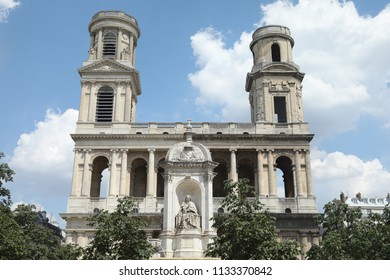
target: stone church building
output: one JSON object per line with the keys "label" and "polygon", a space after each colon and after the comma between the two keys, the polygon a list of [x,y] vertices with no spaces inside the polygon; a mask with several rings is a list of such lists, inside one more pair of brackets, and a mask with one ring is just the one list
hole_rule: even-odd
{"label": "stone church building", "polygon": [[[60,214],[66,221],[66,242],[85,246],[93,237],[95,231],[87,226],[86,218],[99,209],[114,210],[119,197],[129,195],[135,198],[139,215],[145,216],[150,226],[145,230],[150,240],[160,245],[160,257],[179,258],[202,257],[204,249],[216,234],[209,219],[217,213],[226,212],[220,205],[224,196],[223,181],[230,179],[234,181],[246,177],[255,188],[257,197],[277,219],[277,228],[280,238],[293,238],[303,243],[307,250],[313,244],[318,244],[319,233],[313,217],[318,212],[312,184],[310,161],[310,142],[313,138],[303,117],[302,96],[302,82],[304,75],[293,61],[292,52],[294,41],[287,26],[263,26],[255,31],[250,46],[253,56],[253,67],[247,75],[245,88],[249,95],[251,123],[176,122],[168,123],[136,123],[136,110],[138,97],[141,93],[140,75],[136,68],[136,47],[141,31],[134,17],[119,11],[101,11],[94,15],[88,27],[90,35],[89,57],[78,70],[81,78],[81,92],[79,116],[75,133],[71,135],[75,143],[73,177],[66,213]],[[102,174],[108,174],[108,189],[103,191]],[[277,187],[279,180],[284,190],[282,196]]]}

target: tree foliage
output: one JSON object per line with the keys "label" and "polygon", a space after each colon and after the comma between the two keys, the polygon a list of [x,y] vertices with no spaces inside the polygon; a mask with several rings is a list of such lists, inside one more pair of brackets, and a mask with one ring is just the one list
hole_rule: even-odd
{"label": "tree foliage", "polygon": [[358,260],[390,259],[390,208],[386,206],[382,215],[376,214],[372,214],[364,218],[361,209],[348,207],[349,205],[338,200],[334,200],[324,205],[324,213],[318,216],[318,223],[323,226],[324,230],[321,242],[319,246],[315,245],[308,251],[307,255],[308,259],[327,260],[339,260],[343,259]]}
{"label": "tree foliage", "polygon": [[219,257],[222,259],[231,260],[238,259],[242,260],[253,259],[296,259],[301,253],[302,248],[300,244],[294,240],[288,240],[278,241],[275,224],[275,218],[271,216],[258,199],[248,199],[247,194],[254,193],[254,187],[249,185],[247,179],[241,179],[237,182],[227,181],[225,184],[225,189],[227,194],[222,203],[222,207],[228,211],[228,214],[219,214],[212,218],[213,226],[217,232],[217,236],[212,243],[208,245],[205,255],[209,257]]}
{"label": "tree foliage", "polygon": [[[0,211],[3,210],[3,211],[12,204],[10,191],[6,188],[3,186],[5,182],[9,182],[13,180],[13,176],[15,173],[8,165],[7,163],[0,163]],[[4,153],[0,152],[0,159],[4,157]]]}
{"label": "tree foliage", "polygon": [[[0,259],[6,260],[16,260],[63,259],[78,259],[81,253],[81,248],[70,245],[62,245],[60,236],[53,231],[48,225],[40,220],[34,205],[20,205],[13,211],[11,211],[11,193],[9,189],[5,188],[4,183],[9,182],[13,180],[14,171],[5,163],[1,163],[0,166]],[[5,155],[0,152],[0,158]]]}
{"label": "tree foliage", "polygon": [[138,260],[145,259],[149,259],[156,250],[147,239],[145,233],[141,230],[148,225],[143,218],[134,213],[135,205],[132,197],[126,197],[118,199],[118,203],[115,211],[110,213],[106,210],[93,215],[89,220],[89,225],[96,228],[96,232],[94,237],[89,246],[85,247],[84,259],[105,260],[112,260],[133,259]]}

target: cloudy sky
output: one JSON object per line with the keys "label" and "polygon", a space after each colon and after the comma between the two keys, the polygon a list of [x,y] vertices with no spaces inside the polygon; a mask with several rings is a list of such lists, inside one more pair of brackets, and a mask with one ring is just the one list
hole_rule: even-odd
{"label": "cloudy sky", "polygon": [[14,183],[6,185],[12,190],[13,200],[39,204],[59,220],[58,213],[65,212],[70,186],[73,157],[73,143],[69,135],[74,131],[79,104],[80,84],[77,70],[87,58],[89,42],[87,26],[92,16],[100,10],[123,10],[136,18],[142,31],[137,50],[137,67],[141,76],[142,90],[137,109],[137,122],[162,121],[173,122],[186,120],[190,116],[195,122],[208,121],[249,122],[248,95],[244,89],[245,77],[253,65],[249,46],[252,32],[261,25],[277,24],[289,27],[295,40],[294,59],[306,75],[303,84],[305,121],[309,122],[311,132],[316,135],[312,143],[312,163],[313,181],[319,209],[343,191],[352,197],[359,191],[365,196],[386,196],[390,191],[390,80],[390,1],[374,1],[360,0],[350,1],[322,0],[276,1],[200,0],[196,1],[168,0],[164,1],[138,0],[55,1],[51,0],[0,0],[0,83],[1,111],[0,150],[7,155],[5,159],[16,172]]}

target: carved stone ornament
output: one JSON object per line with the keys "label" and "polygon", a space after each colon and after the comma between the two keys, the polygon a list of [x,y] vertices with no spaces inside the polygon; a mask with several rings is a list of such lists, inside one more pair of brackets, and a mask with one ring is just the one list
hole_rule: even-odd
{"label": "carved stone ornament", "polygon": [[175,145],[175,148],[176,149],[172,150],[171,157],[171,161],[188,162],[200,162],[205,160],[203,153],[200,148],[194,145],[188,145],[188,143],[182,142],[184,143],[179,143]]}

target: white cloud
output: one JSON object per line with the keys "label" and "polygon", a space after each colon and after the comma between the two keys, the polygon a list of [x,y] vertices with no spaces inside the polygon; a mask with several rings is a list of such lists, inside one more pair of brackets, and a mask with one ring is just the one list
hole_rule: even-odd
{"label": "white cloud", "polygon": [[[390,42],[387,30],[390,25],[390,5],[375,17],[360,16],[352,2],[348,1],[301,0],[295,5],[288,1],[278,1],[261,7],[263,17],[258,25],[277,24],[288,26],[296,43],[294,50],[295,61],[306,74],[303,84],[303,92],[305,120],[309,122],[312,130],[319,138],[352,129],[362,114],[368,113],[383,117],[385,122],[390,121],[390,117],[387,113],[390,105],[389,94],[390,69],[388,63],[390,56],[388,49]],[[200,71],[188,75],[192,85],[200,91],[196,100],[199,107],[206,110],[211,115],[218,116],[221,121],[240,121],[249,119],[248,93],[244,92],[245,73],[251,71],[252,61],[249,45],[251,39],[249,33],[243,32],[232,48],[226,47],[221,32],[208,28],[192,36],[192,48]],[[219,106],[209,105],[215,103]]]}
{"label": "white cloud", "polygon": [[355,196],[356,192],[361,192],[364,197],[374,196],[381,197],[385,197],[389,191],[390,172],[384,169],[382,165],[378,159],[364,161],[353,155],[349,155],[339,152],[325,153],[327,152],[312,149],[312,170],[313,182],[317,199],[317,205],[321,208],[326,203],[336,198],[339,198],[340,192],[344,192],[350,196]]}
{"label": "white cloud", "polygon": [[53,172],[61,170],[64,170],[64,166],[69,166],[69,159],[71,164],[73,156],[72,151],[74,143],[69,134],[74,132],[77,119],[78,111],[69,109],[62,114],[54,112],[53,110],[48,110],[44,120],[35,124],[36,128],[33,132],[22,134],[19,139],[10,162],[14,168],[28,172],[33,172],[37,174],[46,174],[48,169]]}
{"label": "white cloud", "polygon": [[66,199],[69,193],[71,181],[74,143],[69,134],[74,132],[78,115],[78,111],[73,109],[69,109],[62,113],[48,110],[44,120],[37,123],[34,131],[22,134],[19,139],[17,145],[9,162],[9,164],[15,172],[14,181],[10,186],[13,199],[26,201],[28,203],[45,205],[48,210],[53,213],[57,213],[64,212],[66,208]]}
{"label": "white cloud", "polygon": [[2,22],[6,22],[8,16],[10,11],[20,5],[20,3],[19,1],[9,0],[0,0],[0,23]]}
{"label": "white cloud", "polygon": [[[249,120],[249,105],[248,96],[245,92],[244,88],[245,84],[245,74],[251,66],[252,60],[248,46],[250,42],[251,34],[244,32],[232,48],[227,48],[225,44],[221,33],[212,28],[208,28],[200,31],[191,37],[191,45],[196,59],[196,63],[200,70],[195,73],[191,73],[188,77],[194,87],[199,89],[199,95],[196,99],[196,104],[199,110],[204,113],[217,120],[222,120],[226,121],[231,120]],[[216,106],[219,110],[214,110]]]}

